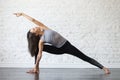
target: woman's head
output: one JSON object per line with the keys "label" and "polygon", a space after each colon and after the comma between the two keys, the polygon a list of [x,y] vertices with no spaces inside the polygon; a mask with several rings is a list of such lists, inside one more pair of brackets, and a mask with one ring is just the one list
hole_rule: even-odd
{"label": "woman's head", "polygon": [[31,29],[30,28],[30,32],[35,34],[36,35],[41,35],[42,33],[41,28],[39,27],[35,27]]}
{"label": "woman's head", "polygon": [[38,49],[39,51],[38,47],[39,39],[40,39],[40,35],[35,35],[37,34],[30,31],[32,30],[29,30],[27,34],[28,45],[28,49],[32,57],[36,55],[37,53],[38,55]]}

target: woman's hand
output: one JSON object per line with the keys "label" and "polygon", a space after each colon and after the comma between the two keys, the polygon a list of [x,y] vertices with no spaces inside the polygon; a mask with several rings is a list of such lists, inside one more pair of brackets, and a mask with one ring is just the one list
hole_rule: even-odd
{"label": "woman's hand", "polygon": [[39,68],[34,68],[31,70],[27,71],[27,73],[39,73]]}
{"label": "woman's hand", "polygon": [[15,13],[13,14],[17,16],[15,17],[19,17],[22,16],[22,13]]}

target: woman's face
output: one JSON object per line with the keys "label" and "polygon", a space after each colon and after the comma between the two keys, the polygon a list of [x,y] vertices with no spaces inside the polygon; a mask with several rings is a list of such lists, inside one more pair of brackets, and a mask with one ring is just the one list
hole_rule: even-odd
{"label": "woman's face", "polygon": [[35,27],[31,29],[30,32],[37,34],[39,34],[41,31],[39,27]]}
{"label": "woman's face", "polygon": [[38,28],[32,28],[30,31],[30,32],[35,33],[36,33],[37,29]]}

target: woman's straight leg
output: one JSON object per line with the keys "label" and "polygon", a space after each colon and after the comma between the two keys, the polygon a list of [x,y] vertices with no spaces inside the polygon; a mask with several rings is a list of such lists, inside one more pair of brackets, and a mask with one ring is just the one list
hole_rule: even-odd
{"label": "woman's straight leg", "polygon": [[64,45],[64,49],[67,50],[65,52],[69,54],[73,55],[87,62],[91,63],[91,64],[96,66],[100,68],[101,70],[103,67],[104,66],[100,64],[100,63],[93,59],[89,57],[83,53],[75,47],[68,42]]}

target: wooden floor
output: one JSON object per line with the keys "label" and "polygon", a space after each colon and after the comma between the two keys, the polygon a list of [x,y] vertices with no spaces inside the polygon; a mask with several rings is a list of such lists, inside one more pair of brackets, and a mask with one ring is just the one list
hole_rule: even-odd
{"label": "wooden floor", "polygon": [[109,75],[105,75],[103,71],[99,69],[93,68],[89,68],[91,69],[87,68],[86,69],[84,68],[85,69],[81,68],[76,68],[78,69],[71,68],[65,69],[67,68],[61,69],[52,69],[44,68],[40,69],[40,73],[38,74],[29,74],[25,72],[29,70],[28,68],[0,68],[0,80],[120,80],[120,68],[109,69],[111,70],[111,74]]}

